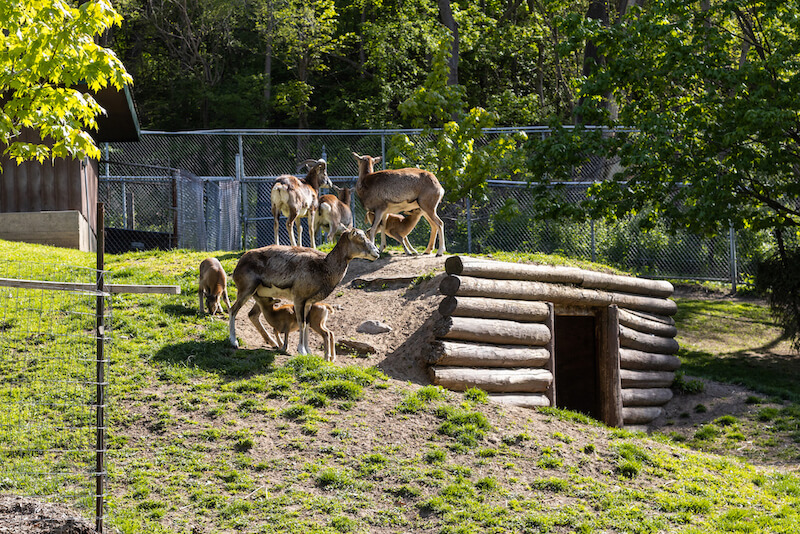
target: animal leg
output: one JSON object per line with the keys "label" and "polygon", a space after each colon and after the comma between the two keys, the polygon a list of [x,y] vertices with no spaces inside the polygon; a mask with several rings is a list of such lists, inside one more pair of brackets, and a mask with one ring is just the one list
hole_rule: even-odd
{"label": "animal leg", "polygon": [[229,338],[231,345],[235,348],[239,348],[238,342],[236,338],[235,325],[236,316],[241,308],[245,303],[255,292],[258,286],[258,282],[250,283],[238,289],[237,299],[231,307],[229,311]]}
{"label": "animal leg", "polygon": [[202,288],[199,288],[198,291],[199,306],[198,311],[199,314],[202,315],[204,314],[204,292]]}
{"label": "animal leg", "polygon": [[310,248],[316,249],[316,238],[314,225],[315,223],[315,210],[311,209],[308,214],[308,226],[310,238]]}
{"label": "animal leg", "polygon": [[228,295],[227,288],[223,288],[223,292],[222,295],[224,299],[224,301],[229,312],[231,306]]}
{"label": "animal leg", "polygon": [[[263,308],[265,304],[260,301],[265,299],[254,296],[255,303],[248,314],[248,317],[251,322],[267,344],[276,348],[280,345],[265,329],[260,319],[260,317],[263,312]],[[270,305],[268,302],[266,305]]]}
{"label": "animal leg", "polygon": [[406,253],[410,255],[418,255],[418,253],[414,247],[411,244],[407,236],[403,236],[401,242],[403,246]]}
{"label": "animal leg", "polygon": [[280,211],[273,208],[272,212],[273,216],[274,226],[274,235],[275,245],[279,245],[279,223]]}
{"label": "animal leg", "polygon": [[290,241],[291,246],[297,246],[297,242],[294,233],[294,224],[297,217],[296,214],[291,214],[287,219],[286,225],[287,231],[289,235]]}
{"label": "animal leg", "polygon": [[369,240],[374,243],[376,235],[379,230],[380,226],[382,225],[384,216],[386,212],[386,208],[378,208],[374,214],[374,218],[372,226],[368,233]]}

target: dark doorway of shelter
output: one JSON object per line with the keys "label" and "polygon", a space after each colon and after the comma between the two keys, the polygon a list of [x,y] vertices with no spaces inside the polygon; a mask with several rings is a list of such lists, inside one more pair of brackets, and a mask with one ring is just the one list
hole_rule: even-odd
{"label": "dark doorway of shelter", "polygon": [[556,316],[554,323],[555,337],[554,343],[555,351],[556,406],[580,412],[601,420],[597,382],[597,346],[595,322],[595,316]]}

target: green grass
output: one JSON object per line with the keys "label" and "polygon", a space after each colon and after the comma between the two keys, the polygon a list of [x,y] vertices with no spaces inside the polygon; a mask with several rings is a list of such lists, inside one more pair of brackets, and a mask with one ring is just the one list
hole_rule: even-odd
{"label": "green grass", "polygon": [[[702,453],[710,440],[736,442],[736,433],[748,432],[746,420],[718,415],[708,426],[708,439],[676,444],[630,432],[610,430],[584,415],[554,408],[521,414],[487,402],[483,392],[456,393],[397,381],[374,368],[328,363],[318,356],[286,357],[267,350],[228,348],[226,320],[196,314],[195,270],[207,253],[176,251],[123,254],[106,258],[114,283],[179,284],[183,294],[176,296],[121,295],[113,301],[113,342],[110,347],[108,528],[127,533],[183,534],[189,532],[315,533],[356,532],[516,533],[521,532],[800,532],[800,478],[782,468],[755,467],[737,458]],[[30,366],[0,372],[0,403],[44,392],[19,379],[14,393],[8,386],[30,371],[44,370],[53,377],[77,372],[73,364],[48,367],[41,356],[54,348],[51,339],[30,339]],[[0,492],[62,491],[20,474],[38,462],[57,464],[66,460],[31,454],[3,458]],[[92,255],[0,241],[0,253],[11,259],[93,265]],[[752,404],[761,424],[776,428],[790,441],[800,417],[794,404],[773,405],[765,398]],[[679,319],[698,340],[717,318],[702,324],[704,308],[698,305]],[[0,416],[0,455],[4,443],[31,437],[4,424]],[[71,439],[52,430],[41,430],[42,444]],[[767,321],[758,310],[742,307],[732,315]],[[218,253],[230,273],[239,255]],[[780,383],[777,368],[760,376],[767,383]],[[73,357],[78,349],[69,345],[60,350]],[[91,500],[76,503],[91,514]],[[0,337],[18,326],[3,325]],[[779,386],[791,394],[791,383]]]}

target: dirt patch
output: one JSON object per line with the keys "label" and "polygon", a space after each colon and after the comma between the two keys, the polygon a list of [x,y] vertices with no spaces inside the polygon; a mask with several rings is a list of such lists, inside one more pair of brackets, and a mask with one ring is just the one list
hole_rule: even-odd
{"label": "dirt patch", "polygon": [[63,505],[41,502],[33,499],[13,496],[9,497],[0,496],[0,534],[97,534],[97,529],[87,521],[80,519],[80,515]]}

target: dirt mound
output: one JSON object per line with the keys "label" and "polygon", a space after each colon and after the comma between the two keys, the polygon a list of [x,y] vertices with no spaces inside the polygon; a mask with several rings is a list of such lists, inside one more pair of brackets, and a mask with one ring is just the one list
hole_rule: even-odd
{"label": "dirt mound", "polygon": [[[366,366],[377,366],[393,379],[423,384],[429,382],[422,362],[430,349],[432,323],[437,313],[438,306],[443,297],[438,292],[439,281],[444,274],[444,257],[391,254],[383,256],[374,262],[358,259],[352,261],[343,280],[325,301],[333,306],[335,310],[327,323],[338,340],[348,340],[366,344],[375,349],[373,354],[348,354],[340,349],[338,361]],[[237,315],[237,335],[243,340],[246,347],[254,348],[264,346],[263,340],[249,321],[246,312]],[[357,333],[358,326],[368,320],[379,321],[389,326],[391,331],[379,334]],[[311,333],[311,348],[322,354],[322,339],[315,333]],[[293,353],[299,335],[293,332],[290,336],[289,351]]]}

